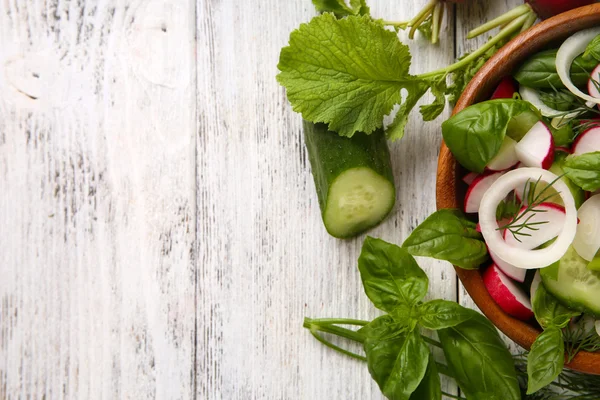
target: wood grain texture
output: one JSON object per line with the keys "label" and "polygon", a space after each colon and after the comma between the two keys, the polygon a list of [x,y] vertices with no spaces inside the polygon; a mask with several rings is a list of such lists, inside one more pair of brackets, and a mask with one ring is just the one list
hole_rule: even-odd
{"label": "wood grain texture", "polygon": [[[362,363],[336,354],[313,339],[302,327],[303,317],[348,317],[370,319],[379,314],[369,303],[362,289],[356,262],[364,236],[344,242],[328,236],[323,227],[313,182],[301,134],[301,117],[293,112],[275,78],[280,47],[286,45],[290,31],[316,14],[308,0],[266,1],[259,3],[200,0],[198,8],[199,134],[198,149],[199,298],[198,307],[198,398],[250,399],[381,399],[381,394]],[[424,125],[416,112],[410,120],[406,138],[390,147],[398,191],[397,204],[390,218],[368,234],[400,244],[410,231],[435,209],[434,180],[440,141],[439,125],[443,117]],[[435,48],[423,41],[412,41],[413,71],[433,70],[450,62],[454,58],[453,26],[444,27],[441,46]],[[423,259],[422,264],[431,277],[430,292],[432,296],[456,300],[455,275],[449,264]],[[374,15],[403,20],[414,14],[425,2],[409,1],[400,6],[392,1],[369,1]]]}
{"label": "wood grain texture", "polygon": [[0,398],[188,398],[193,397],[195,280],[194,267],[195,219],[195,67],[194,50],[195,4],[190,1],[4,1],[0,1],[0,222],[0,320]]}

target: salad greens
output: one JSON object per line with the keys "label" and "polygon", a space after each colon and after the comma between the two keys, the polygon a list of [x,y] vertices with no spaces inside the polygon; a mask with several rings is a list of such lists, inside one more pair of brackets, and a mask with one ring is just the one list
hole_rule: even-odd
{"label": "salad greens", "polygon": [[596,61],[600,61],[600,35],[598,35],[589,43],[583,55],[584,60],[585,59],[595,59]]}
{"label": "salad greens", "polygon": [[312,2],[318,12],[331,12],[335,14],[335,16],[339,18],[354,15],[369,15],[370,11],[369,7],[367,5],[365,0],[350,0],[350,4],[349,7],[344,0],[312,0]]}
{"label": "salad greens", "polygon": [[468,219],[458,210],[443,209],[432,214],[416,228],[404,242],[403,247],[411,254],[417,256],[427,256],[447,261],[466,269],[477,269],[488,257],[488,252],[481,233],[476,230],[476,224]]}
{"label": "salad greens", "polygon": [[569,178],[578,186],[587,191],[594,191],[600,188],[600,152],[592,152],[579,155],[571,155],[566,158],[563,167]]}
{"label": "salad greens", "polygon": [[[509,400],[521,398],[515,367],[510,353],[493,325],[478,313],[453,302],[442,300],[423,301],[428,285],[428,278],[407,250],[379,239],[367,237],[363,245],[358,264],[365,292],[374,305],[388,313],[370,322],[340,319],[306,320],[304,325],[317,338],[329,347],[367,362],[370,374],[377,383],[385,396],[391,399],[441,399],[439,372],[455,378],[460,387],[469,398],[493,399],[498,398]],[[329,333],[362,343],[366,357],[349,352],[327,341],[318,332]],[[428,345],[443,348],[447,364],[437,363]],[[421,330],[437,331],[440,342],[422,335]],[[360,329],[356,331],[337,326],[341,324],[360,325]],[[425,394],[432,397],[419,397]]]}
{"label": "salad greens", "polygon": [[508,99],[500,99],[478,103],[466,108],[441,124],[444,141],[458,162],[466,168],[475,172],[483,172],[486,166],[498,152],[507,133],[511,120],[521,114],[533,111],[531,104],[522,100]]}

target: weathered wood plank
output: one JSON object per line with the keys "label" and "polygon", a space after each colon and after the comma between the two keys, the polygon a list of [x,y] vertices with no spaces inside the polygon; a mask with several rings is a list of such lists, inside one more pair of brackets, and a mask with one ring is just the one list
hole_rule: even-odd
{"label": "weathered wood plank", "polygon": [[[313,8],[309,1],[262,1],[260,5],[243,2],[200,0],[198,8],[198,101],[199,109],[198,176],[199,272],[197,390],[199,398],[247,399],[252,398],[285,399],[295,398],[378,399],[382,397],[364,365],[351,359],[337,355],[314,340],[301,326],[304,317],[349,317],[370,319],[379,314],[368,302],[363,292],[356,264],[363,237],[343,242],[329,237],[322,226],[314,187],[301,137],[301,117],[292,111],[275,79],[279,50],[286,44],[290,31],[313,16]],[[435,209],[434,186],[437,154],[440,142],[439,125],[442,119],[425,125],[416,112],[409,122],[407,137],[392,146],[393,161],[398,191],[398,201],[392,217],[368,234],[400,244],[407,233]],[[418,40],[410,44],[414,57],[412,71],[423,71],[447,65],[454,57],[453,23],[443,31],[441,46],[435,47]],[[456,276],[449,265],[424,259],[421,264],[430,273],[430,296],[456,300]],[[401,20],[413,15],[425,2],[369,1],[374,15]]]}
{"label": "weathered wood plank", "polygon": [[194,1],[6,1],[0,3],[0,258],[0,398],[191,398],[193,393],[195,280],[194,267],[195,214],[195,108]]}

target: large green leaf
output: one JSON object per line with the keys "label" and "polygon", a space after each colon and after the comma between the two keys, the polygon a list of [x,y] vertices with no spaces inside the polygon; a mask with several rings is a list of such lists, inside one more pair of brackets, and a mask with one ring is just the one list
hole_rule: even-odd
{"label": "large green leaf", "polygon": [[400,305],[412,306],[422,300],[428,289],[428,280],[427,276],[414,259],[407,251],[397,246],[375,238],[367,237],[364,242],[358,262],[359,269],[365,292],[376,307],[387,312],[391,312]]}
{"label": "large green leaf", "polygon": [[574,155],[568,156],[564,162],[563,168],[570,180],[578,186],[587,191],[594,191],[600,188],[600,152],[591,152],[578,155]]}
{"label": "large green leaf", "polygon": [[477,269],[487,258],[488,252],[482,236],[476,229],[476,224],[465,218],[461,212],[455,209],[443,209],[435,212],[419,225],[404,242],[402,246],[412,255],[431,257],[447,261],[466,269]]}
{"label": "large green leaf", "polygon": [[563,370],[565,354],[564,351],[564,343],[561,329],[555,326],[551,326],[539,335],[533,344],[527,359],[528,383],[528,388],[527,393],[531,394],[551,383]]}

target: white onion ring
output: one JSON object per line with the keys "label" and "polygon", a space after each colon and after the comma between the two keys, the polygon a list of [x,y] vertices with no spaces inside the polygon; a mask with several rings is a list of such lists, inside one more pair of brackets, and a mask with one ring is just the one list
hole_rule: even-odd
{"label": "white onion ring", "polygon": [[556,180],[553,185],[554,189],[558,191],[563,201],[566,213],[564,226],[562,231],[554,242],[549,247],[535,250],[530,250],[515,248],[504,241],[496,220],[496,213],[497,205],[513,190],[520,185],[524,185],[528,179],[532,182],[539,180],[549,184],[559,177],[548,171],[538,168],[519,168],[503,175],[487,190],[482,199],[479,211],[479,222],[482,234],[490,250],[502,260],[519,268],[528,269],[533,269],[546,267],[559,260],[565,253],[573,241],[577,228],[577,212],[574,199],[569,189],[562,180]]}
{"label": "white onion ring", "polygon": [[595,323],[595,328],[598,335],[600,335],[600,320],[597,320]]}
{"label": "white onion ring", "polygon": [[[519,90],[522,99],[530,103],[539,110],[542,115],[546,117],[557,119],[561,124],[580,115],[586,109],[574,110],[573,112],[566,114],[562,111],[554,109],[546,105],[541,99],[538,91],[532,88],[524,86],[521,86]],[[594,106],[594,103],[587,101],[586,106],[590,108]],[[553,125],[555,128],[559,128],[554,125],[554,120]]]}
{"label": "white onion ring", "polygon": [[583,53],[586,49],[587,45],[597,36],[600,35],[600,28],[591,28],[575,33],[562,43],[558,51],[556,57],[556,67],[558,75],[565,86],[575,95],[581,98],[594,103],[595,104],[600,104],[600,98],[595,98],[583,92],[572,83],[570,76],[570,72],[571,66],[576,57]]}

